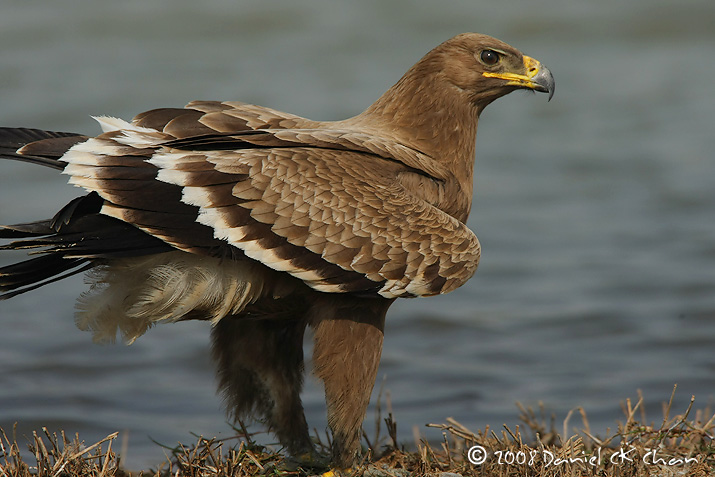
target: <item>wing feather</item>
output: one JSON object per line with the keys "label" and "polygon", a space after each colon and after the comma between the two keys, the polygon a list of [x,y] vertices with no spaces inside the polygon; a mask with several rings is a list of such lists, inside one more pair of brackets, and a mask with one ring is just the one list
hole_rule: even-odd
{"label": "wing feather", "polygon": [[[269,109],[233,103],[191,102],[188,110],[156,110],[139,115],[131,124],[103,117],[106,134],[71,148],[66,157],[71,182],[96,192],[107,201],[100,212],[129,223],[179,249],[199,253],[222,243],[273,269],[289,273],[320,292],[376,292],[385,297],[432,295],[452,291],[473,275],[479,261],[480,247],[476,237],[464,224],[425,199],[424,192],[409,189],[410,184],[425,183],[436,191],[430,195],[438,198],[442,181],[448,174],[443,167],[420,152],[378,136],[341,129],[320,129],[316,123]],[[416,174],[420,179],[405,179],[405,174]]]}

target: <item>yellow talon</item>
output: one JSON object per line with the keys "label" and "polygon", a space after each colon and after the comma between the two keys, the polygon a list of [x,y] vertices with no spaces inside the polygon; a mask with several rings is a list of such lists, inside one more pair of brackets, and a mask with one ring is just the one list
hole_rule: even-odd
{"label": "yellow talon", "polygon": [[351,474],[353,470],[352,468],[349,468],[345,469],[332,469],[327,471],[323,473],[320,477],[341,477],[346,476]]}

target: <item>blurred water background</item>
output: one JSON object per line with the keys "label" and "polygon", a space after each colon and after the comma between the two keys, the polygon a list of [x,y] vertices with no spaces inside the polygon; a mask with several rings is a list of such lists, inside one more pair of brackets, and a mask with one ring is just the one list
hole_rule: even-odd
{"label": "blurred water background", "polygon": [[[402,442],[412,442],[412,427],[433,440],[442,437],[423,425],[453,417],[474,429],[518,424],[516,401],[535,406],[541,401],[560,423],[571,408],[584,407],[594,433],[602,435],[622,417],[620,402],[642,390],[649,418],[659,421],[661,404],[678,382],[674,410],[683,411],[693,394],[698,408],[715,400],[715,94],[715,3],[711,0],[623,0],[403,1],[386,2],[177,0],[75,1],[3,0],[0,9],[0,124],[95,134],[99,129],[89,115],[110,115],[125,118],[154,107],[181,106],[193,99],[243,100],[318,119],[340,119],[362,111],[432,47],[459,32],[477,31],[498,37],[545,63],[555,75],[558,91],[550,104],[544,95],[515,93],[492,104],[482,116],[478,137],[474,203],[469,223],[482,242],[483,258],[477,275],[460,290],[443,297],[398,301],[390,310],[378,385],[384,379]],[[136,469],[158,464],[165,454],[151,439],[170,445],[195,440],[191,433],[223,437],[232,435],[216,395],[206,323],[186,323],[157,327],[130,347],[96,345],[73,324],[74,299],[85,289],[82,278],[76,277],[0,304],[0,425],[9,432],[16,421],[20,437],[42,427],[74,433],[91,443],[118,429],[129,438],[125,464]],[[78,192],[53,171],[4,161],[0,166],[0,224],[47,218]],[[309,423],[321,431],[326,426],[321,386],[309,377],[304,397]],[[0,265],[20,257],[3,253]],[[373,429],[371,410],[366,425]]]}

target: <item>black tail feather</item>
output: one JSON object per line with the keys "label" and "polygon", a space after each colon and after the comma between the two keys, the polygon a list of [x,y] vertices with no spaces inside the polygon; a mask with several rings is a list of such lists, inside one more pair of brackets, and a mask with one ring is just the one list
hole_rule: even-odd
{"label": "black tail feather", "polygon": [[[0,238],[5,239],[23,238],[27,237],[48,235],[54,232],[50,225],[52,221],[50,220],[44,220],[35,222],[11,225],[0,225]],[[0,249],[14,248],[16,247],[2,246]]]}
{"label": "black tail feather", "polygon": [[55,231],[60,231],[62,227],[68,225],[74,218],[99,213],[104,202],[96,192],[91,192],[90,194],[76,198],[71,201],[61,209],[51,220],[49,226]]}
{"label": "black tail feather", "polygon": [[30,286],[5,293],[0,296],[0,300],[5,300],[36,289],[46,285],[83,272],[92,268],[96,265],[90,263],[82,267],[64,274],[55,276],[48,280],[35,282]]}
{"label": "black tail feather", "polygon": [[12,290],[42,281],[76,267],[86,261],[82,259],[66,259],[60,255],[44,255],[7,266],[0,269],[0,291]]}
{"label": "black tail feather", "polygon": [[0,299],[7,299],[91,268],[113,258],[137,256],[173,250],[169,245],[133,226],[116,219],[99,214],[104,199],[94,192],[73,200],[60,210],[52,219],[0,227],[0,239],[11,239],[15,241],[0,246],[0,250],[39,249],[31,253],[44,255],[0,268],[0,292],[5,292]]}
{"label": "black tail feather", "polygon": [[59,160],[66,151],[75,144],[87,140],[86,136],[74,133],[47,131],[37,129],[0,127],[0,157],[20,161],[36,164],[61,170],[65,167],[65,163]]}
{"label": "black tail feather", "polygon": [[79,216],[53,227],[54,219],[32,223],[0,227],[0,238],[19,239],[0,247],[0,250],[38,249],[35,253],[43,255],[0,268],[0,292],[10,292],[0,295],[0,299],[6,299],[104,263],[110,259],[145,255],[170,251],[172,247],[159,239],[149,235],[137,228],[113,218],[94,213]]}
{"label": "black tail feather", "polygon": [[[42,255],[0,268],[0,296],[0,300],[7,299],[102,264],[111,259],[139,256],[170,251],[172,247],[162,241],[143,232],[137,228],[110,217],[94,214],[82,218],[65,226],[58,232],[49,227],[50,220],[33,224],[6,227],[0,230],[0,238],[26,238],[1,246],[0,250],[14,250],[39,248],[35,253]],[[51,234],[39,234],[48,229],[52,230]]]}
{"label": "black tail feather", "polygon": [[[0,268],[0,300],[9,298],[84,271],[114,258],[137,256],[169,251],[174,249],[164,242],[122,221],[99,214],[105,200],[93,192],[68,202],[52,219],[13,225],[0,226],[0,239],[8,239],[13,241],[0,246],[0,250],[38,249],[30,253],[42,255]],[[27,162],[62,170],[66,164],[60,159],[69,148],[88,138],[79,134],[23,128],[0,128],[0,157]]]}
{"label": "black tail feather", "polygon": [[37,141],[41,141],[47,139],[69,137],[83,137],[81,134],[65,132],[50,131],[28,128],[22,128],[0,127],[0,148],[13,148],[16,150],[26,145]]}

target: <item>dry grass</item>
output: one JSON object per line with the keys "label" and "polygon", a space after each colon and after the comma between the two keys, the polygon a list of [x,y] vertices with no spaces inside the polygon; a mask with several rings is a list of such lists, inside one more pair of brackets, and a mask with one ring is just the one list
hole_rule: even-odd
{"label": "dry grass", "polygon": [[[368,450],[364,462],[348,474],[367,477],[416,476],[455,477],[448,474],[467,476],[540,476],[549,477],[572,476],[702,476],[715,475],[715,448],[714,444],[715,417],[710,410],[692,411],[694,397],[687,409],[678,414],[672,408],[673,395],[664,405],[662,420],[648,425],[642,405],[643,400],[641,396],[634,405],[629,399],[623,404],[624,418],[615,434],[606,438],[599,438],[591,434],[586,413],[580,409],[576,412],[584,427],[575,434],[568,431],[573,412],[566,416],[560,430],[556,429],[554,417],[548,419],[542,407],[538,412],[519,406],[524,425],[511,429],[471,431],[452,419],[443,424],[429,425],[442,429],[443,441],[431,444],[418,439],[416,452],[408,452],[398,445],[397,428],[391,413],[383,420],[379,409],[376,419],[383,422],[388,436],[375,435],[372,439],[365,437]],[[229,445],[227,441],[199,438],[193,446],[180,445],[170,450],[172,457],[152,471],[129,472],[121,468],[120,461],[112,446],[117,433],[86,447],[77,437],[70,439],[63,434],[51,434],[44,429],[42,434],[33,434],[28,446],[35,462],[26,462],[20,455],[17,438],[0,431],[0,477],[45,476],[49,477],[72,476],[88,477],[183,476],[301,476],[319,473],[324,469],[303,469],[276,452],[256,444],[245,428],[237,429],[240,438],[237,445]],[[487,460],[480,465],[471,464],[468,458],[478,456],[472,446],[481,446],[487,453]],[[329,446],[329,438],[319,438],[316,432],[317,448],[325,452]]]}

